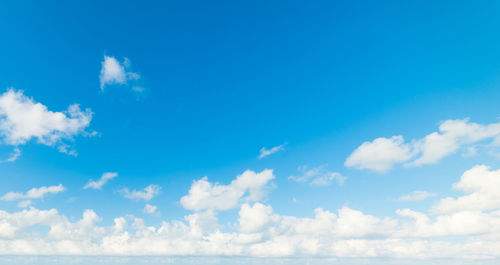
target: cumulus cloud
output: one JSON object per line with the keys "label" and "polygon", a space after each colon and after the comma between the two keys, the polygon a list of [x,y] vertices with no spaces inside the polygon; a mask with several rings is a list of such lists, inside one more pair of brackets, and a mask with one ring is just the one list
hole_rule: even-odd
{"label": "cumulus cloud", "polygon": [[408,209],[405,209],[395,212],[400,216],[412,219],[408,222],[402,221],[401,228],[395,232],[397,236],[404,237],[433,238],[439,237],[462,236],[493,235],[498,235],[500,231],[500,211],[488,213],[477,211],[471,211],[465,210],[449,214],[439,215],[433,218],[424,213],[419,212]]}
{"label": "cumulus cloud", "polygon": [[298,176],[290,176],[288,179],[298,182],[307,182],[311,185],[322,186],[326,186],[330,185],[335,180],[339,185],[343,185],[345,181],[346,177],[341,174],[337,172],[327,171],[327,165],[320,165],[322,166],[314,167],[310,168],[306,166],[301,166],[297,169],[301,174]]}
{"label": "cumulus cloud", "polygon": [[285,142],[284,144],[270,148],[271,149],[265,149],[267,148],[263,147],[260,149],[260,153],[258,157],[258,159],[261,159],[265,157],[273,154],[279,151],[284,150],[284,146],[287,144]]}
{"label": "cumulus cloud", "polygon": [[[101,218],[92,210],[85,210],[80,220],[72,222],[56,210],[39,210],[34,208],[12,213],[0,211],[0,254],[19,255],[167,255],[282,257],[347,257],[440,258],[455,258],[500,257],[499,241],[486,239],[482,237],[471,238],[465,242],[450,242],[443,238],[451,236],[478,235],[500,231],[500,215],[476,215],[472,213],[463,213],[434,220],[424,214],[405,209],[397,212],[404,220],[400,222],[390,218],[380,218],[346,207],[341,208],[336,213],[317,208],[312,218],[287,216],[274,214],[271,207],[256,202],[254,205],[242,204],[237,225],[238,232],[223,232],[213,211],[198,212],[187,216],[182,220],[165,221],[156,226],[149,226],[141,219],[130,215],[114,218],[114,224],[107,226],[100,225]],[[48,232],[41,234],[29,230],[34,226],[48,226]]]}
{"label": "cumulus cloud", "polygon": [[65,189],[62,184],[60,184],[56,186],[43,186],[39,188],[33,188],[26,192],[27,193],[15,192],[9,192],[0,198],[0,200],[9,201],[21,200],[38,199],[44,198],[46,195],[51,194],[56,194],[64,191]]}
{"label": "cumulus cloud", "polygon": [[265,194],[265,190],[269,182],[270,181],[275,178],[272,170],[266,169],[259,173],[249,170],[247,170],[240,175],[228,185],[224,185],[216,183],[210,183],[207,177],[194,181],[187,195],[181,198],[180,203],[185,209],[197,211],[204,210],[226,210],[235,208],[242,202],[259,201]]}
{"label": "cumulus cloud", "polygon": [[[32,240],[35,236],[27,233],[27,229],[36,225],[47,226],[50,228],[45,237],[45,244],[52,249],[60,247],[60,250],[63,250],[69,254],[72,254],[72,241],[88,241],[103,236],[105,229],[96,225],[101,220],[93,210],[85,210],[81,219],[75,222],[71,222],[64,216],[59,214],[56,209],[46,210],[39,210],[32,207],[30,209],[26,209],[19,212],[10,213],[0,210],[0,246],[7,247],[2,254],[10,252],[21,254],[26,254],[31,251],[42,251],[43,245],[38,245],[44,241]],[[50,246],[50,242],[54,240],[56,244]],[[26,247],[31,245],[31,249]]]}
{"label": "cumulus cloud", "polygon": [[[127,70],[131,64],[129,59],[127,58],[124,59],[123,63],[121,63],[114,57],[105,55],[102,64],[101,72],[99,76],[101,89],[103,92],[106,85],[114,85],[112,84],[126,85],[132,80],[138,80],[140,77],[140,75],[136,73]],[[138,92],[142,92],[142,88],[138,86],[132,86],[137,88],[132,90]]]}
{"label": "cumulus cloud", "polygon": [[351,167],[355,167],[359,169],[368,169],[379,172],[387,172],[394,164],[406,161],[412,157],[410,146],[404,143],[404,138],[401,136],[394,136],[390,138],[378,138],[371,142],[365,142],[355,150],[353,152],[345,161],[345,166]]}
{"label": "cumulus cloud", "polygon": [[0,96],[0,138],[2,143],[8,145],[17,146],[13,154],[10,159],[12,161],[18,158],[21,152],[17,147],[24,144],[33,139],[39,143],[50,146],[57,146],[59,151],[72,154],[76,154],[64,140],[72,141],[74,136],[81,135],[91,136],[93,133],[84,132],[92,120],[92,112],[88,109],[82,111],[78,104],[70,105],[66,111],[62,112],[57,112],[49,111],[45,105],[36,102],[31,98],[24,95],[22,90],[17,91],[13,89],[9,89]]}
{"label": "cumulus cloud", "polygon": [[100,179],[96,181],[92,180],[87,181],[89,182],[82,188],[85,189],[91,188],[94,189],[101,189],[103,185],[104,185],[110,180],[118,176],[118,173],[114,172],[104,172]]}
{"label": "cumulus cloud", "polygon": [[455,198],[449,197],[443,199],[431,210],[436,213],[442,213],[455,212],[467,210],[475,211],[480,210],[488,210],[500,208],[500,170],[491,171],[489,166],[479,165],[465,172],[457,183],[453,184],[453,189],[466,193],[466,195]]}
{"label": "cumulus cloud", "polygon": [[419,201],[427,199],[427,198],[436,196],[436,194],[425,191],[414,191],[409,194],[405,195],[404,195],[398,198],[397,200],[402,201]]}
{"label": "cumulus cloud", "polygon": [[143,210],[145,213],[152,214],[156,213],[157,209],[157,206],[152,205],[148,204],[146,204]]}
{"label": "cumulus cloud", "polygon": [[129,199],[138,201],[139,200],[149,201],[150,200],[160,193],[161,187],[157,185],[152,184],[141,190],[137,191],[137,190],[130,191],[127,187],[121,191],[124,197]]}
{"label": "cumulus cloud", "polygon": [[[336,214],[320,209],[315,210],[315,218],[299,218],[274,214],[271,207],[257,203],[252,206],[244,203],[239,212],[240,217],[238,225],[240,233],[222,232],[213,211],[200,212],[186,216],[183,221],[162,222],[159,226],[147,226],[142,219],[130,216],[116,218],[112,226],[99,226],[101,219],[93,210],[85,210],[80,220],[72,222],[56,210],[40,210],[33,208],[19,212],[11,213],[0,211],[0,254],[42,254],[111,255],[212,255],[265,256],[293,256],[302,254],[334,256],[339,254],[343,256],[349,255],[349,244],[345,244],[342,252],[331,252],[331,248],[340,241],[350,239],[360,239],[364,236],[377,235],[385,235],[397,225],[393,220],[381,219],[344,207]],[[29,232],[29,228],[36,225],[50,228],[45,235]]]}
{"label": "cumulus cloud", "polygon": [[394,136],[390,138],[378,138],[370,142],[365,142],[356,149],[353,152],[345,161],[345,166],[371,170],[379,172],[385,172],[392,168],[395,164],[403,163],[407,166],[417,166],[435,163],[447,156],[454,153],[462,147],[466,147],[466,154],[474,154],[478,150],[472,145],[481,141],[490,140],[490,146],[494,145],[500,137],[500,123],[494,123],[485,125],[469,122],[468,118],[461,120],[447,120],[440,124],[438,132],[434,132],[421,139],[415,139],[406,144],[402,136]]}
{"label": "cumulus cloud", "polygon": [[269,226],[279,221],[279,215],[273,215],[272,212],[273,211],[271,206],[267,206],[260,203],[255,203],[252,207],[248,204],[243,204],[240,209],[239,214],[239,228],[242,233],[252,233],[261,232]]}
{"label": "cumulus cloud", "polygon": [[[132,215],[117,217],[112,225],[102,225],[100,217],[93,210],[85,210],[81,218],[75,221],[60,214],[55,209],[40,210],[33,207],[12,213],[0,210],[0,255],[144,255],[215,256],[276,257],[368,258],[381,257],[418,259],[443,258],[472,259],[500,258],[500,204],[493,204],[468,206],[471,201],[455,199],[455,203],[463,203],[463,208],[431,215],[409,209],[396,210],[396,217],[379,217],[345,206],[335,211],[316,208],[312,217],[297,217],[274,213],[273,208],[260,202],[238,202],[242,196],[225,196],[230,186],[247,186],[247,182],[262,174],[260,183],[268,183],[271,172],[258,173],[247,171],[228,185],[211,184],[204,198],[216,202],[213,188],[217,187],[217,195],[236,201],[236,206],[222,208],[239,208],[237,222],[228,226],[235,228],[231,232],[218,222],[216,207],[203,205],[200,210],[179,220],[164,221],[155,226],[147,225],[145,221]],[[493,190],[500,186],[495,182],[500,173],[483,166],[477,166],[466,172],[454,186],[470,194],[484,193],[489,200]],[[47,227],[46,232],[33,229],[33,227]]]}

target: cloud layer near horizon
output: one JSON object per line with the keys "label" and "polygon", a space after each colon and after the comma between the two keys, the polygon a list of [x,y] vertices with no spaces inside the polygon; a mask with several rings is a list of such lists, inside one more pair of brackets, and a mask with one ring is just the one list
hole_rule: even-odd
{"label": "cloud layer near horizon", "polygon": [[[203,179],[204,201],[215,202],[222,198],[232,201],[225,207],[214,207],[210,204],[199,206],[202,200],[192,200],[198,203],[184,203],[184,207],[195,211],[180,220],[163,221],[160,225],[152,226],[145,224],[144,220],[130,215],[115,218],[112,226],[100,225],[101,219],[93,210],[85,210],[80,220],[74,221],[60,214],[56,209],[44,210],[33,208],[11,213],[0,210],[0,254],[19,255],[33,254],[92,255],[185,255],[276,257],[316,256],[321,257],[378,257],[413,258],[500,258],[500,206],[497,196],[491,193],[491,187],[498,187],[500,173],[480,164],[468,170],[453,187],[465,193],[462,197],[441,199],[432,209],[437,215],[406,209],[396,210],[397,217],[378,217],[345,206],[335,212],[317,208],[311,218],[275,214],[272,207],[261,202],[262,194],[246,201],[239,191],[247,189],[246,179],[260,179],[260,184],[250,187],[260,189],[275,177],[269,169],[261,172],[245,171],[228,185],[209,183],[207,179]],[[218,222],[217,211],[239,207],[237,222],[231,225],[235,231],[229,232]],[[30,229],[35,226],[48,226],[48,233],[39,233]],[[200,183],[194,181],[188,196],[194,196]],[[481,198],[484,203],[478,204],[471,203],[474,198]],[[236,196],[228,196],[234,191]],[[456,204],[464,206],[457,209]]]}

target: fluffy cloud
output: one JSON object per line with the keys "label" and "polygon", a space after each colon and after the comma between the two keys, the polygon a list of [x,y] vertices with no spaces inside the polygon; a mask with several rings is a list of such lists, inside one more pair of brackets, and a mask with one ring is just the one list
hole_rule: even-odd
{"label": "fluffy cloud", "polygon": [[385,172],[392,168],[394,164],[403,163],[407,166],[417,166],[435,163],[447,156],[454,153],[462,147],[467,146],[466,153],[477,150],[471,145],[486,140],[490,140],[492,146],[496,143],[500,136],[500,123],[496,123],[485,125],[469,122],[467,118],[463,120],[448,120],[442,123],[439,127],[439,131],[430,134],[421,139],[413,140],[406,144],[402,136],[394,136],[390,138],[378,138],[371,142],[365,142],[356,149],[345,161],[345,166],[361,169],[367,169],[380,172]]}
{"label": "fluffy cloud", "polygon": [[355,167],[359,169],[368,169],[379,172],[387,172],[394,164],[406,161],[412,157],[410,146],[404,143],[404,138],[401,136],[394,136],[390,138],[378,138],[371,142],[365,142],[360,146],[349,156],[345,162],[345,165],[349,167]]}
{"label": "fluffy cloud", "polygon": [[114,172],[104,172],[100,179],[96,181],[92,180],[87,181],[89,182],[82,188],[85,189],[91,188],[94,189],[101,189],[103,185],[107,183],[110,180],[118,176],[118,173]]}
{"label": "fluffy cloud", "polygon": [[[22,91],[18,91],[11,89],[0,95],[0,137],[2,143],[9,145],[17,146],[22,145],[35,138],[38,143],[50,146],[57,146],[59,151],[71,154],[76,154],[63,140],[72,140],[74,136],[81,134],[86,135],[93,135],[93,133],[88,133],[84,131],[90,124],[92,117],[92,113],[89,108],[84,111],[80,109],[78,104],[70,105],[66,111],[62,112],[56,112],[50,111],[43,104],[35,102],[32,98],[25,96]],[[15,160],[20,154],[20,150],[16,148],[10,160]]]}
{"label": "fluffy cloud", "polygon": [[327,170],[327,165],[321,165],[321,166],[310,168],[306,166],[302,166],[297,169],[302,173],[298,176],[290,176],[288,179],[298,182],[307,182],[312,185],[321,186],[325,186],[330,185],[333,181],[337,181],[338,184],[342,186],[345,181],[346,177],[341,174],[337,172],[332,172]]}
{"label": "fluffy cloud", "polygon": [[[139,74],[125,70],[130,67],[130,60],[127,58],[125,58],[123,63],[120,63],[116,58],[109,56],[104,56],[104,61],[102,62],[102,66],[99,78],[100,80],[100,84],[101,90],[104,90],[105,86],[115,84],[126,85],[131,80],[136,80],[140,78]],[[134,91],[140,91],[144,90],[138,87]]]}
{"label": "fluffy cloud", "polygon": [[471,211],[465,210],[449,214],[439,215],[434,218],[429,217],[427,214],[410,210],[410,209],[397,210],[397,214],[411,219],[409,222],[402,222],[401,228],[396,232],[397,236],[404,237],[433,238],[438,237],[461,236],[469,235],[468,236],[491,234],[500,234],[500,211],[495,211],[490,213],[486,213],[478,211]]}
{"label": "fluffy cloud", "polygon": [[56,194],[64,191],[65,189],[62,184],[60,184],[56,186],[51,186],[47,187],[45,186],[38,188],[33,188],[26,192],[27,193],[13,192],[9,192],[0,198],[0,200],[9,201],[19,200],[40,199],[44,197],[48,194]]}
{"label": "fluffy cloud", "polygon": [[420,156],[410,163],[410,165],[418,165],[434,163],[446,156],[456,151],[463,145],[475,143],[482,140],[488,139],[492,139],[492,140],[500,135],[500,123],[495,123],[486,125],[482,125],[475,123],[471,123],[467,119],[463,120],[448,120],[442,123],[439,127],[439,132],[435,132],[428,135],[415,143],[415,149],[419,152]]}
{"label": "fluffy cloud", "polygon": [[266,228],[279,220],[279,216],[272,214],[272,207],[264,205],[260,203],[255,203],[252,207],[248,204],[243,204],[240,209],[239,214],[239,227],[241,232],[246,233],[254,233],[263,231]]}
{"label": "fluffy cloud", "polygon": [[133,200],[141,200],[148,201],[150,200],[160,192],[161,188],[160,186],[151,184],[142,190],[137,191],[137,190],[130,191],[127,187],[121,191],[124,197]]}
{"label": "fluffy cloud", "polygon": [[279,151],[284,150],[284,146],[287,144],[285,142],[284,144],[270,148],[271,149],[265,149],[267,148],[263,147],[260,149],[260,153],[258,157],[258,159],[261,159],[265,157],[273,154]]}
{"label": "fluffy cloud", "polygon": [[[198,212],[187,216],[182,220],[165,221],[157,226],[149,226],[141,219],[130,215],[115,218],[114,224],[107,226],[100,226],[101,218],[91,210],[85,210],[81,219],[72,222],[56,210],[40,210],[33,208],[19,212],[11,213],[0,211],[0,254],[31,255],[168,255],[284,257],[347,257],[440,258],[485,258],[500,257],[499,241],[480,236],[485,233],[498,233],[500,229],[500,217],[498,213],[488,215],[484,214],[464,213],[432,219],[423,214],[406,209],[397,212],[404,220],[400,221],[389,218],[379,218],[344,206],[335,213],[321,209],[316,209],[313,218],[301,218],[274,214],[271,207],[258,203],[253,205],[243,204],[239,212],[238,232],[223,232],[213,211]],[[465,242],[449,241],[445,237],[475,235]],[[48,232],[42,234],[29,230],[34,226],[48,226]]]}
{"label": "fluffy cloud", "polygon": [[265,193],[265,189],[270,180],[275,178],[272,170],[266,169],[259,173],[249,170],[240,175],[228,185],[222,185],[217,183],[213,184],[208,181],[207,176],[201,179],[193,182],[189,191],[188,195],[181,198],[180,203],[185,209],[198,211],[203,210],[225,210],[235,208],[243,201],[247,202],[260,200]]}
{"label": "fluffy cloud", "polygon": [[436,194],[425,191],[414,191],[409,194],[405,195],[404,195],[398,198],[397,200],[402,201],[417,201],[424,200],[430,197],[436,196]]}
{"label": "fluffy cloud", "polygon": [[469,210],[475,211],[480,210],[488,210],[500,208],[500,170],[491,171],[489,167],[484,165],[478,165],[467,171],[462,175],[460,181],[452,185],[454,189],[466,193],[466,195],[456,198],[449,197],[441,200],[432,210],[433,212],[438,213],[456,212],[460,211]]}
{"label": "fluffy cloud", "polygon": [[[260,202],[243,202],[244,195],[228,196],[229,190],[239,186],[248,192],[248,185],[253,179],[263,185],[273,178],[270,170],[259,173],[248,171],[239,176],[229,185],[209,184],[210,189],[204,189],[208,194],[203,198],[214,203],[226,198],[233,200],[232,207],[222,207],[227,209],[239,207],[237,223],[228,225],[232,230],[218,223],[217,207],[202,205],[197,212],[190,214],[179,220],[164,221],[155,226],[147,225],[144,220],[130,215],[115,218],[112,225],[102,225],[100,217],[93,210],[85,210],[80,219],[74,220],[60,214],[55,209],[41,210],[32,207],[21,211],[11,213],[0,210],[0,255],[143,255],[280,257],[365,258],[383,257],[415,259],[455,258],[460,260],[473,259],[500,258],[500,206],[493,194],[500,186],[497,182],[500,175],[500,171],[492,171],[486,166],[476,166],[465,173],[453,187],[469,194],[464,197],[477,193],[479,200],[488,199],[496,202],[484,205],[473,205],[469,199],[454,198],[454,203],[463,204],[463,208],[452,208],[453,211],[429,214],[408,209],[396,210],[396,217],[379,217],[345,206],[336,211],[316,208],[312,217],[301,217],[282,215],[273,212],[273,208]],[[20,197],[39,197],[40,192],[32,192],[33,195]],[[47,227],[41,230],[34,227]],[[191,188],[196,186],[196,181]]]}

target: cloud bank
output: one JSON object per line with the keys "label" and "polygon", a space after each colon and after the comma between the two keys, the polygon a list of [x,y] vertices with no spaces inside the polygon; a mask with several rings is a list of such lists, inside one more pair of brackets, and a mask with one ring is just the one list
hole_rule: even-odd
{"label": "cloud bank", "polygon": [[[247,201],[241,191],[248,194],[250,189],[260,189],[274,177],[270,169],[261,172],[245,171],[228,185],[213,184],[204,179],[200,189],[198,180],[194,182],[182,206],[195,211],[180,220],[164,221],[155,226],[147,225],[143,219],[128,215],[115,218],[112,225],[101,225],[101,219],[93,210],[85,210],[80,218],[74,221],[61,214],[55,209],[43,210],[31,208],[11,213],[0,210],[0,255],[148,255],[205,256],[294,257],[372,258],[377,257],[428,259],[444,258],[475,259],[500,258],[500,204],[496,194],[491,191],[499,188],[500,173],[480,164],[465,172],[453,187],[464,192],[465,196],[441,199],[431,210],[434,214],[415,211],[407,208],[396,210],[396,217],[379,217],[345,206],[334,212],[319,208],[315,209],[313,217],[299,217],[276,214],[271,206],[261,202],[262,196],[250,196]],[[218,222],[217,211],[239,208],[237,222],[230,225],[234,231],[230,231]],[[47,232],[42,233],[31,230],[35,226],[48,227]],[[13,197],[40,197],[28,193]],[[231,202],[220,206],[216,206],[225,199]],[[480,197],[481,203],[473,202]]]}

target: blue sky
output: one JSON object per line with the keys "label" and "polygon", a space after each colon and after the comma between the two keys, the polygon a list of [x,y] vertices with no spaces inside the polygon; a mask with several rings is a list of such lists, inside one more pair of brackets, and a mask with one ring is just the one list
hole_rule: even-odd
{"label": "blue sky", "polygon": [[[453,258],[460,252],[469,263],[481,258],[498,259],[500,252],[477,246],[499,244],[500,229],[498,188],[500,131],[498,106],[500,64],[498,2],[421,1],[417,3],[383,2],[221,1],[214,2],[190,1],[105,1],[58,2],[8,1],[0,4],[0,59],[0,195],[0,225],[0,245],[7,249],[1,255],[63,254],[94,255],[155,255],[281,257],[353,257],[402,258]],[[244,244],[234,238],[226,242],[228,250],[220,250],[217,243],[206,239],[219,233],[236,238],[261,238]],[[184,253],[161,248],[167,238],[179,240],[195,249]],[[189,239],[159,233],[164,223],[173,225],[180,222],[186,227],[172,234],[190,234]],[[113,249],[104,239],[127,234],[134,236]],[[438,243],[457,252],[436,253],[425,249]],[[160,246],[153,254],[133,245],[145,242]],[[422,251],[397,252],[387,241],[413,250],[421,243]],[[319,231],[297,232],[307,222]],[[88,209],[89,227],[79,221]],[[129,228],[115,228],[120,217]],[[35,220],[32,225],[23,225],[22,217]],[[357,248],[348,248],[348,240],[355,240]],[[417,212],[431,221],[420,223]],[[295,242],[286,248],[279,240]],[[62,242],[72,242],[72,247],[61,247]],[[107,175],[107,180],[89,184]],[[151,226],[154,236],[145,232]],[[18,247],[20,240],[29,247]],[[95,251],[95,245],[106,251]]]}

